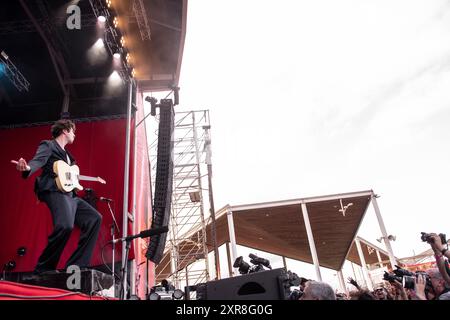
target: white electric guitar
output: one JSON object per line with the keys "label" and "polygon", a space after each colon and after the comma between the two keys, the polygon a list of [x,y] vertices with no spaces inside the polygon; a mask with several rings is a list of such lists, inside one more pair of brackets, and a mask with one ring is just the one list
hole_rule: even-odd
{"label": "white electric guitar", "polygon": [[78,166],[74,165],[70,166],[65,161],[59,160],[54,162],[53,166],[53,170],[56,175],[55,181],[59,190],[63,192],[70,192],[74,190],[79,191],[83,190],[83,186],[81,186],[79,182],[80,180],[91,181],[97,181],[103,184],[106,184],[106,181],[99,177],[92,177],[88,176],[80,175],[80,170]]}

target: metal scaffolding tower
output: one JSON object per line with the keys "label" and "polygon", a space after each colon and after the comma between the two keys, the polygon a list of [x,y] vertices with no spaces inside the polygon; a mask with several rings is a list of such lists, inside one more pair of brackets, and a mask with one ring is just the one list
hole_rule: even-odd
{"label": "metal scaffolding tower", "polygon": [[[208,110],[181,112],[175,113],[173,163],[174,161],[174,169],[172,199],[172,208],[169,229],[170,236],[167,240],[165,252],[161,264],[157,269],[162,270],[155,275],[157,280],[164,278],[169,279],[176,287],[182,289],[186,286],[205,282],[210,280],[206,231],[209,215],[205,216],[205,208],[210,209],[207,163],[210,165],[210,119]],[[152,166],[152,178],[156,172],[156,158],[157,140],[150,147],[150,154]]]}

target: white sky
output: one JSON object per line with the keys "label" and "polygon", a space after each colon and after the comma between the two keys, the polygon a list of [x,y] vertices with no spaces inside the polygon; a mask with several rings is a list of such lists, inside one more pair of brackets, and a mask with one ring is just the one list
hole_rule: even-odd
{"label": "white sky", "polygon": [[[227,204],[233,205],[305,197],[372,189],[381,196],[378,200],[388,233],[398,237],[393,246],[395,255],[402,258],[429,248],[420,239],[420,231],[450,234],[448,196],[450,186],[450,1],[424,0],[339,0],[281,1],[189,0],[187,30],[180,80],[180,102],[177,111],[209,109],[211,116],[215,203],[217,209]],[[373,209],[369,209],[359,234],[373,243],[381,234]]]}

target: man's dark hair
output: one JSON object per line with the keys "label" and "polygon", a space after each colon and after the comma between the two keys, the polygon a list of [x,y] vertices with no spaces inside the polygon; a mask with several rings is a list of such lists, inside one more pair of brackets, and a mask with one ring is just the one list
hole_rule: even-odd
{"label": "man's dark hair", "polygon": [[73,129],[75,132],[76,127],[74,123],[70,120],[66,119],[62,119],[57,121],[56,121],[52,127],[51,126],[51,131],[53,138],[57,138],[63,131],[64,130],[70,131],[70,129]]}

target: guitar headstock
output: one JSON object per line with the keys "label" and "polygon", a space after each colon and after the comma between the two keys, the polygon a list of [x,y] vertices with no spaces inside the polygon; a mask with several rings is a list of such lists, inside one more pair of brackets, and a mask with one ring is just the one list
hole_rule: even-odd
{"label": "guitar headstock", "polygon": [[101,184],[106,184],[106,181],[100,177],[97,177],[98,182],[103,183]]}

